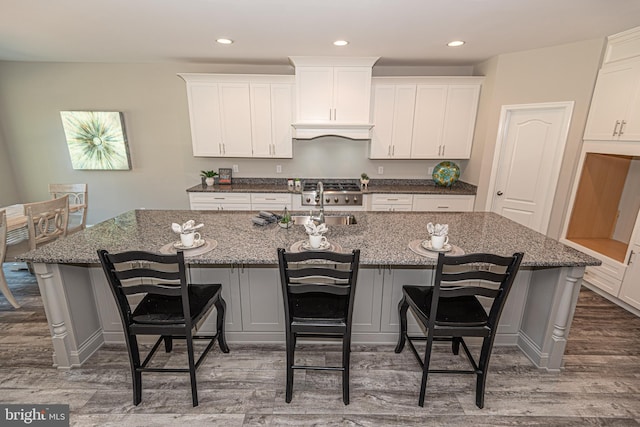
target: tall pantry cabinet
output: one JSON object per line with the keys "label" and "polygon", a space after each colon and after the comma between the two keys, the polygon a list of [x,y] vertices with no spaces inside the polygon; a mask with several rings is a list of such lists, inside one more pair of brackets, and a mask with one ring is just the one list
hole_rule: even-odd
{"label": "tall pantry cabinet", "polygon": [[632,312],[640,316],[640,188],[640,99],[640,27],[609,37],[603,64],[599,72],[585,129],[583,147],[570,201],[570,209],[566,218],[562,241],[601,260],[603,265],[596,267],[587,267],[584,278],[585,285]]}

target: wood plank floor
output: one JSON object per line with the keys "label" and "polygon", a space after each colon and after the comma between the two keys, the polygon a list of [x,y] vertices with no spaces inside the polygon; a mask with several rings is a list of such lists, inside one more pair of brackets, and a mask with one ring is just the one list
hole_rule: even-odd
{"label": "wood plank floor", "polygon": [[[429,380],[425,408],[417,406],[420,375],[419,368],[407,349],[397,356],[389,346],[353,346],[351,370],[351,405],[342,405],[340,373],[318,371],[296,372],[293,400],[289,405],[284,402],[284,346],[232,346],[229,355],[214,349],[198,372],[200,406],[192,408],[188,375],[148,374],[143,377],[143,402],[137,407],[133,406],[128,362],[125,346],[104,346],[80,369],[59,371],[51,367],[51,340],[37,284],[27,272],[11,272],[5,263],[10,285],[23,308],[15,311],[0,294],[0,403],[69,404],[71,426],[170,426],[187,424],[193,426],[328,425],[377,426],[640,426],[640,319],[585,289],[581,293],[567,350],[565,371],[559,375],[540,372],[515,348],[495,348],[488,380],[485,407],[482,411],[474,405],[474,379],[470,376],[433,375]],[[315,347],[305,346],[297,355],[307,363],[337,363],[340,357],[339,348],[334,346]],[[159,362],[177,366],[186,361],[183,347],[176,343],[172,354],[160,354]],[[441,347],[434,359],[439,366],[451,365],[448,349]]]}

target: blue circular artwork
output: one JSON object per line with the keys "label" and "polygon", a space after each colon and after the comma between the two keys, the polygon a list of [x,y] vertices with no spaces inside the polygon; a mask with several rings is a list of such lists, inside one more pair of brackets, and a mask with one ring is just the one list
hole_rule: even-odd
{"label": "blue circular artwork", "polygon": [[444,161],[435,166],[432,175],[433,180],[437,185],[444,186],[452,186],[459,179],[460,175],[460,168],[456,163],[448,161]]}

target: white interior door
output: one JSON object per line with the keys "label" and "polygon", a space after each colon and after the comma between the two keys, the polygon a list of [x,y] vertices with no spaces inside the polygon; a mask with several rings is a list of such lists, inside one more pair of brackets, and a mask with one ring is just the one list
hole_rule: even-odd
{"label": "white interior door", "polygon": [[552,205],[567,137],[574,102],[536,104],[503,106],[501,115],[499,132],[497,141],[491,182],[489,187],[493,192],[493,196],[488,198],[488,209],[544,234],[547,230]]}

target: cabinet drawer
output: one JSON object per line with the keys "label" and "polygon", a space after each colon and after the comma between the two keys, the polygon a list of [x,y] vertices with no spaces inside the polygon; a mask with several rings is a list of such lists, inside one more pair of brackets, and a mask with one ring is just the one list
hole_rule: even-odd
{"label": "cabinet drawer", "polygon": [[225,204],[229,203],[236,204],[244,204],[242,203],[250,204],[251,201],[249,193],[190,193],[189,195],[191,203],[208,203]]}
{"label": "cabinet drawer", "polygon": [[251,204],[272,204],[291,205],[291,194],[285,193],[251,193]]}
{"label": "cabinet drawer", "polygon": [[622,283],[622,279],[617,279],[612,276],[607,274],[599,267],[587,267],[584,275],[583,280],[595,286],[612,295],[617,297]]}
{"label": "cabinet drawer", "polygon": [[473,210],[475,196],[464,196],[414,195],[413,200],[413,211],[441,211],[464,212],[469,212]]}
{"label": "cabinet drawer", "polygon": [[372,206],[381,205],[411,205],[413,201],[413,194],[372,194]]}
{"label": "cabinet drawer", "polygon": [[409,212],[412,210],[412,206],[407,204],[396,205],[392,204],[373,204],[371,208],[372,211],[384,211],[405,212]]}

